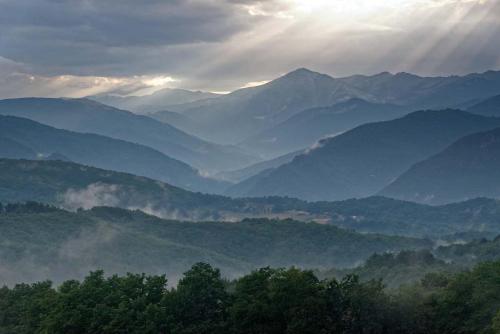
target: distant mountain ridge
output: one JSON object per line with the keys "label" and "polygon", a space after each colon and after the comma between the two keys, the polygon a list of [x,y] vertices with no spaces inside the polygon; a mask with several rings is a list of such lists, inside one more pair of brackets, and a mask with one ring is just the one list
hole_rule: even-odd
{"label": "distant mountain ridge", "polygon": [[86,99],[21,98],[15,99],[0,100],[0,114],[24,117],[54,127],[79,132],[92,133],[136,143],[148,146],[161,152],[172,158],[185,162],[203,171],[212,171],[241,168],[258,160],[245,153],[235,147],[218,145],[201,140],[174,127],[145,116],[137,115],[130,112],[118,109]]}
{"label": "distant mountain ridge", "polygon": [[166,109],[171,106],[193,102],[210,98],[218,97],[220,95],[214,93],[173,88],[163,88],[151,94],[138,96],[125,96],[105,94],[90,96],[88,98],[107,105],[143,114]]}
{"label": "distant mountain ridge", "polygon": [[477,132],[489,130],[500,126],[500,118],[490,118],[456,110],[443,110],[441,111],[419,111],[395,120],[365,124],[338,136],[320,141],[318,146],[301,155],[297,156],[290,162],[272,170],[262,172],[263,175],[256,175],[257,180],[250,188],[244,183],[229,187],[228,194],[242,196],[268,196],[272,195],[287,196],[311,200],[337,200],[355,197],[365,197],[375,194],[414,164],[435,154],[463,136]]}
{"label": "distant mountain ridge", "polygon": [[444,204],[479,197],[500,198],[500,128],[490,131],[473,134],[460,139],[436,155],[414,165],[379,193],[382,195],[412,201],[433,204]]}
{"label": "distant mountain ridge", "polygon": [[164,181],[188,189],[207,192],[217,192],[226,187],[224,183],[200,176],[199,172],[190,166],[180,161],[171,158],[151,148],[141,145],[94,134],[84,134],[55,128],[27,119],[10,116],[0,116],[0,157],[7,158],[42,159],[47,158],[51,159],[56,158],[60,161],[62,156],[74,162],[114,170],[132,173]]}

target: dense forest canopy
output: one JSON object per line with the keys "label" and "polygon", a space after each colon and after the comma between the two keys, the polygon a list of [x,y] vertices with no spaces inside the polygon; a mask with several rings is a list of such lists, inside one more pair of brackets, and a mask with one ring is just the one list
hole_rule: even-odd
{"label": "dense forest canopy", "polygon": [[225,333],[258,334],[379,333],[445,334],[450,333],[491,334],[500,333],[500,261],[479,264],[472,270],[453,275],[441,274],[428,274],[418,283],[388,293],[380,281],[361,282],[356,275],[348,275],[341,279],[320,280],[311,272],[294,268],[286,269],[262,268],[233,281],[223,280],[219,270],[203,263],[195,264],[183,277],[175,287],[169,287],[167,277],[134,274],[106,276],[100,271],[90,273],[83,281],[69,280],[56,287],[47,281],[0,289],[0,332],[7,334],[59,333],[63,334],[118,333],[198,333],[202,334]]}

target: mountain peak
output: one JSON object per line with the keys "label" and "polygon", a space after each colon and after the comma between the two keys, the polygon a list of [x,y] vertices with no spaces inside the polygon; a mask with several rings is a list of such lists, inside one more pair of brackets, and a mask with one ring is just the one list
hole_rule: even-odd
{"label": "mountain peak", "polygon": [[420,76],[407,72],[399,72],[395,74],[396,77],[403,78],[420,78]]}
{"label": "mountain peak", "polygon": [[387,71],[382,71],[384,72],[381,72],[377,74],[373,75],[373,77],[392,77],[393,75],[393,74]]}
{"label": "mountain peak", "polygon": [[326,75],[321,73],[310,70],[306,68],[299,68],[297,69],[292,71],[284,75],[283,78],[290,78],[294,79],[304,77],[315,77],[326,76]]}

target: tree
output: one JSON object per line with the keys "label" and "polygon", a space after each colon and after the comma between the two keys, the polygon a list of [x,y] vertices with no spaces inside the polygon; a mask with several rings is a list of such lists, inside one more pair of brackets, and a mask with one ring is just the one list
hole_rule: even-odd
{"label": "tree", "polygon": [[451,279],[445,289],[435,297],[435,305],[431,310],[434,322],[437,326],[439,333],[490,333],[494,330],[491,328],[493,319],[500,308],[500,262],[487,262],[478,265],[471,271],[462,272]]}
{"label": "tree", "polygon": [[51,282],[47,281],[33,284],[18,284],[12,290],[4,286],[0,291],[0,333],[5,334],[29,334],[41,332],[42,321],[53,308],[56,296],[56,292],[52,287]]}
{"label": "tree", "polygon": [[335,295],[338,305],[335,312],[341,312],[341,332],[348,334],[365,333],[387,333],[388,329],[392,326],[392,318],[390,314],[392,307],[390,300],[384,292],[384,286],[380,280],[377,281],[373,280],[365,283],[361,283],[358,277],[353,275],[348,275],[336,286],[330,284],[330,295]]}
{"label": "tree", "polygon": [[494,319],[493,320],[492,324],[492,328],[495,334],[500,334],[500,311],[499,309]]}
{"label": "tree", "polygon": [[164,300],[168,325],[172,333],[195,334],[203,334],[222,333],[226,323],[226,310],[229,300],[229,296],[225,289],[224,281],[221,278],[220,271],[211,267],[209,264],[199,263],[193,266],[184,276],[179,282],[176,290],[172,290],[170,294]]}
{"label": "tree", "polygon": [[324,330],[326,313],[326,304],[323,297],[324,287],[311,271],[303,271],[293,268],[287,270],[264,268],[253,272],[237,281],[230,311],[232,327],[235,333],[250,334],[264,333],[268,334],[289,333],[320,333]]}
{"label": "tree", "polygon": [[60,334],[83,334],[98,333],[102,334],[121,333],[161,333],[165,326],[161,304],[167,292],[166,287],[167,279],[163,276],[147,276],[143,274],[128,274],[122,277],[115,275],[105,279],[103,271],[96,271],[86,277],[82,283],[75,281],[65,281],[58,290],[57,302],[44,322],[44,333]]}

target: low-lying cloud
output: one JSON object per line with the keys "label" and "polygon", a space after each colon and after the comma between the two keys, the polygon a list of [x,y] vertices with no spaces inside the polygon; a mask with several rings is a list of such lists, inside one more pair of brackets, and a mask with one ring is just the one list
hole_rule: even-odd
{"label": "low-lying cloud", "polygon": [[181,220],[190,218],[177,209],[168,208],[144,199],[139,199],[140,195],[133,199],[128,190],[119,185],[113,184],[107,184],[98,182],[89,185],[85,188],[77,189],[72,188],[59,195],[59,202],[61,207],[67,210],[74,211],[81,209],[89,210],[95,207],[107,206],[112,207],[118,207],[130,210],[139,210],[145,213],[165,219]]}
{"label": "low-lying cloud", "polygon": [[82,189],[68,189],[61,197],[63,208],[74,211],[81,208],[87,210],[99,206],[119,206],[120,202],[118,193],[121,188],[117,185],[113,185],[101,183],[93,183]]}

